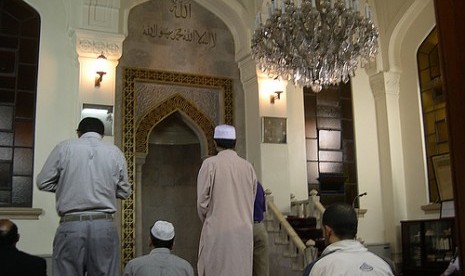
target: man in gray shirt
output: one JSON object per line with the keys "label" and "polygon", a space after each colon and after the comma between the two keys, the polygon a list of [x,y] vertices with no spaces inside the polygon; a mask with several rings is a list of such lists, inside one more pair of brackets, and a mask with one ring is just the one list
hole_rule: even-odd
{"label": "man in gray shirt", "polygon": [[110,276],[119,275],[120,247],[116,226],[113,221],[113,215],[116,210],[116,198],[126,199],[132,192],[128,177],[126,161],[122,152],[114,145],[103,142],[104,125],[98,118],[83,118],[79,124],[77,132],[79,138],[66,140],[58,144],[50,154],[37,178],[37,185],[40,190],[56,193],[56,207],[60,220],[60,224],[56,232],[53,247],[53,276],[70,276],[94,275],[106,275]]}
{"label": "man in gray shirt", "polygon": [[124,272],[124,276],[194,276],[193,267],[185,260],[170,253],[173,246],[175,234],[173,225],[171,223],[164,221],[157,221],[150,230],[151,244],[154,248],[150,253],[150,254],[133,259],[127,265]]}

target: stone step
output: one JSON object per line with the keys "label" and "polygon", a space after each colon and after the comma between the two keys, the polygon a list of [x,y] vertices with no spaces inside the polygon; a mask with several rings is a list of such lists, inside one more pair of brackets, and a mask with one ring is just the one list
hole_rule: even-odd
{"label": "stone step", "polygon": [[287,216],[287,218],[286,218],[290,225],[294,228],[304,227],[307,228],[315,228],[317,223],[316,218],[312,217],[302,218],[294,216]]}

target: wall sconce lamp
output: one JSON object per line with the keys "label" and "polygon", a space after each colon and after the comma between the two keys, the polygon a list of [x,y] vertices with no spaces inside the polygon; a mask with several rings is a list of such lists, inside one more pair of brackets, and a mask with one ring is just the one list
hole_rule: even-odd
{"label": "wall sconce lamp", "polygon": [[107,59],[103,53],[97,57],[97,68],[96,72],[98,76],[96,76],[95,81],[95,87],[100,87],[100,83],[101,83],[103,79],[103,75],[107,74],[106,73],[105,68]]}
{"label": "wall sconce lamp", "polygon": [[272,93],[275,93],[271,95],[270,96],[270,103],[273,104],[274,104],[276,99],[279,100],[280,98],[280,94],[284,92],[282,91],[276,91]]}

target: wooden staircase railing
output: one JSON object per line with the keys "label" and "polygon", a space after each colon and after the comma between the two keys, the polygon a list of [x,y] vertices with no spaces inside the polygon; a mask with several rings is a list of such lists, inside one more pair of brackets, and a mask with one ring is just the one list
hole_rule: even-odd
{"label": "wooden staircase railing", "polygon": [[[268,233],[276,233],[274,240],[275,244],[283,246],[283,251],[282,253],[283,257],[288,257],[291,261],[291,269],[297,271],[302,271],[305,267],[305,266],[316,258],[319,250],[314,245],[316,244],[310,240],[305,244],[293,228],[289,223],[286,218],[274,203],[273,198],[269,189],[267,189],[266,192],[267,211],[265,217],[265,223]],[[313,196],[309,197],[308,203],[294,203],[297,207],[294,209],[301,208],[303,212],[299,215],[309,214],[313,207],[309,206],[316,200],[319,202],[319,198],[315,198]],[[320,207],[316,207],[316,211]],[[321,213],[318,217],[321,217]],[[310,199],[312,200],[310,204]]]}
{"label": "wooden staircase railing", "polygon": [[309,193],[310,195],[308,199],[299,201],[295,200],[293,195],[291,195],[291,214],[298,217],[305,218],[312,217],[316,218],[317,223],[316,228],[321,229],[321,218],[326,208],[321,204],[320,199],[317,191],[313,189]]}

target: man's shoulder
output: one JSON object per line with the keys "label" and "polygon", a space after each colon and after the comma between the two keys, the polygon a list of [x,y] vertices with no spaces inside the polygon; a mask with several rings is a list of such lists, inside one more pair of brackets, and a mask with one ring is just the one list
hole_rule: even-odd
{"label": "man's shoulder", "polygon": [[129,261],[127,265],[128,267],[132,266],[136,266],[135,267],[149,263],[153,263],[157,261],[157,259],[164,260],[169,259],[174,265],[179,264],[183,266],[188,266],[192,267],[190,263],[186,260],[180,257],[170,253],[171,254],[162,254],[161,258],[159,254],[149,254],[138,257],[133,259]]}
{"label": "man's shoulder", "polygon": [[41,263],[46,263],[45,259],[39,256],[36,256],[22,251],[18,251],[21,257],[28,261],[40,264]]}
{"label": "man's shoulder", "polygon": [[[313,268],[317,271],[322,269],[326,271],[329,269],[337,271],[340,269],[358,270],[367,271],[376,271],[377,274],[373,275],[392,275],[392,269],[388,263],[384,260],[375,254],[371,252],[367,251],[359,251],[361,252],[347,251],[342,249],[321,258],[319,261],[314,264]],[[336,266],[333,264],[338,264]]]}
{"label": "man's shoulder", "polygon": [[171,255],[171,256],[175,257],[176,260],[180,262],[178,263],[182,263],[186,265],[191,266],[191,264],[186,260],[176,255],[172,254]]}
{"label": "man's shoulder", "polygon": [[25,252],[18,250],[8,252],[10,253],[5,256],[2,256],[0,263],[2,263],[2,267],[6,269],[9,267],[15,271],[18,269],[38,272],[46,270],[46,260],[41,257],[29,254]]}
{"label": "man's shoulder", "polygon": [[64,140],[63,140],[59,142],[56,146],[56,148],[62,148],[67,147],[72,144],[78,142],[78,138],[72,138]]}
{"label": "man's shoulder", "polygon": [[139,262],[150,261],[152,258],[153,260],[153,255],[149,254],[145,255],[143,255],[135,258],[129,261],[128,264],[134,264]]}

